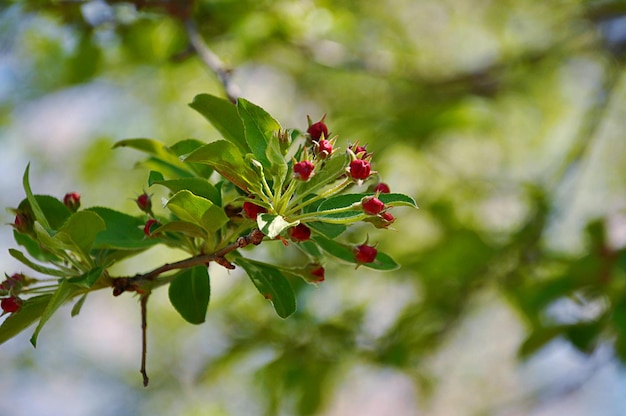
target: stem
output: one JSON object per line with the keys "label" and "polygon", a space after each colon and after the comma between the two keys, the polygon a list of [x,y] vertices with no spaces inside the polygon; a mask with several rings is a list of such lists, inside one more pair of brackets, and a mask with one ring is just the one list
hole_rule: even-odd
{"label": "stem", "polygon": [[227,96],[231,102],[236,103],[237,99],[240,95],[240,90],[231,80],[231,73],[220,59],[208,46],[198,31],[194,22],[190,19],[186,19],[184,23],[188,38],[193,48],[199,57],[217,76],[224,89]]}
{"label": "stem", "polygon": [[174,263],[167,263],[153,270],[143,274],[138,274],[132,277],[118,277],[110,278],[111,285],[114,289],[114,295],[119,295],[125,291],[135,291],[144,292],[151,289],[151,285],[145,284],[154,281],[159,275],[172,270],[189,268],[200,265],[205,265],[212,261],[216,261],[223,265],[225,255],[237,249],[242,248],[250,244],[258,245],[262,242],[264,235],[259,229],[253,229],[248,235],[240,237],[233,243],[213,253],[197,255]]}
{"label": "stem", "polygon": [[140,373],[142,374],[144,387],[148,387],[149,380],[146,369],[147,345],[147,303],[150,293],[149,292],[141,296],[140,304],[141,302],[141,317],[142,339],[142,347],[141,366]]}
{"label": "stem", "polygon": [[[353,182],[348,178],[347,178],[338,185],[334,187],[329,189],[322,193],[294,207],[286,213],[286,216],[298,211],[311,204],[321,199],[323,199],[336,194],[340,192]],[[292,203],[296,203],[306,196],[304,193],[292,201]]]}

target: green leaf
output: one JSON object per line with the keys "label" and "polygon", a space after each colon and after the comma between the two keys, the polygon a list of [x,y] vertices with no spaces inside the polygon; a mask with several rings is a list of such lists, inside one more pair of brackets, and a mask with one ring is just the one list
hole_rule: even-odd
{"label": "green leaf", "polygon": [[198,178],[186,178],[167,180],[159,179],[157,175],[153,175],[158,172],[150,171],[149,183],[151,187],[154,184],[164,186],[171,190],[174,194],[182,190],[187,190],[198,196],[208,199],[217,205],[221,205],[221,196],[219,191],[210,183],[206,179]]}
{"label": "green leaf", "polygon": [[330,239],[333,239],[337,237],[347,230],[347,226],[343,224],[336,224],[324,222],[316,221],[311,222],[307,222],[306,225],[317,232]]}
{"label": "green leaf", "polygon": [[47,294],[29,298],[24,301],[19,311],[10,315],[9,317],[5,319],[0,327],[0,344],[1,344],[17,335],[32,324],[41,317],[52,296],[52,295]]}
{"label": "green leaf", "polygon": [[216,205],[209,200],[195,195],[187,190],[182,190],[174,195],[166,204],[167,208],[171,210],[181,220],[193,223],[202,227],[209,232],[215,232],[228,222],[228,218],[221,207]]}
{"label": "green leaf", "polygon": [[267,299],[271,301],[277,314],[282,318],[286,318],[296,311],[296,300],[294,292],[286,277],[274,266],[242,257],[238,257],[233,261],[238,265],[244,269],[259,292]]}
{"label": "green leaf", "polygon": [[535,353],[557,337],[563,334],[567,326],[559,325],[555,326],[543,327],[534,329],[532,332],[520,346],[517,353],[521,359],[527,358]]}
{"label": "green leaf", "polygon": [[187,235],[193,237],[204,239],[208,236],[206,232],[201,226],[189,222],[183,221],[172,221],[159,227],[153,231],[153,234],[158,234],[164,232],[179,232]]}
{"label": "green leaf", "polygon": [[71,317],[74,317],[78,315],[84,303],[88,293],[84,293],[86,294],[82,295],[72,308],[71,313]]}
{"label": "green leaf", "polygon": [[[180,158],[187,155],[191,153],[198,148],[203,146],[207,143],[194,139],[187,139],[178,142],[170,146],[170,150],[176,154]],[[208,179],[214,171],[210,166],[202,164],[192,163],[186,163],[202,178]]]}
{"label": "green leaf", "polygon": [[260,230],[271,239],[272,239],[281,234],[285,229],[298,225],[299,223],[298,221],[294,222],[287,222],[282,216],[264,213],[257,216],[257,223]]}
{"label": "green leaf", "polygon": [[[342,244],[333,240],[325,238],[321,236],[315,236],[311,239],[322,249],[329,254],[348,263],[357,264],[353,250],[354,246],[350,245]],[[361,263],[359,267],[365,267],[376,270],[385,271],[397,270],[400,266],[388,255],[382,252],[378,251],[375,261],[370,263]]]}
{"label": "green leaf", "polygon": [[237,109],[243,122],[246,141],[254,156],[264,167],[266,171],[270,173],[274,182],[282,183],[287,172],[287,165],[284,159],[277,136],[276,135],[281,128],[280,124],[273,118],[262,108],[240,97],[237,102]]}
{"label": "green leaf", "polygon": [[[62,202],[53,196],[45,195],[33,195],[51,228],[55,230],[59,228],[67,219],[72,213]],[[32,212],[28,199],[24,199],[18,206],[18,210],[29,210]]]}
{"label": "green leaf", "polygon": [[49,268],[35,263],[26,257],[23,253],[18,250],[14,249],[9,249],[10,255],[27,266],[36,271],[40,273],[58,277],[64,277],[67,275],[64,271],[56,269]]}
{"label": "green leaf", "polygon": [[190,106],[202,115],[221,133],[224,138],[237,147],[242,154],[246,154],[250,151],[245,138],[243,123],[239,116],[236,106],[227,100],[207,94],[201,94],[196,96]]}
{"label": "green leaf", "polygon": [[106,229],[97,234],[94,244],[94,248],[105,249],[134,250],[143,250],[161,242],[157,239],[147,238],[142,229],[144,225],[144,220],[130,215],[107,208],[101,207],[92,207],[84,211],[96,213],[105,223]]}
{"label": "green leaf", "polygon": [[45,228],[50,228],[50,225],[47,220],[37,200],[33,194],[29,182],[29,172],[30,162],[26,168],[23,178],[23,186],[29,203],[35,217],[36,221],[40,222]]}
{"label": "green leaf", "polygon": [[59,229],[59,233],[66,233],[71,239],[82,251],[87,258],[98,234],[106,229],[105,221],[93,211],[79,211],[70,216],[66,223]]}
{"label": "green leaf", "polygon": [[169,286],[169,297],[170,301],[175,308],[185,320],[193,324],[199,324],[205,321],[210,295],[210,286],[208,270],[207,266],[197,266],[192,268],[184,270],[178,274]]}
{"label": "green leaf", "polygon": [[[317,210],[319,211],[349,207],[360,202],[365,197],[374,195],[372,194],[344,194],[342,195],[338,195],[327,199],[318,206]],[[403,194],[395,193],[389,193],[387,194],[380,194],[378,197],[384,204],[391,207],[396,206],[408,206],[418,208],[413,198]]]}
{"label": "green leaf", "polygon": [[69,282],[78,286],[87,288],[91,288],[101,276],[105,269],[104,267],[97,267],[79,276],[68,279]]}
{"label": "green leaf", "polygon": [[82,290],[71,284],[66,280],[61,280],[57,289],[50,299],[43,312],[40,320],[30,340],[31,344],[36,347],[38,335],[45,324],[58,309],[68,298],[78,290]]}
{"label": "green leaf", "polygon": [[257,173],[248,165],[244,161],[242,154],[234,144],[223,140],[210,143],[196,150],[186,157],[184,161],[203,163],[210,165],[221,175],[248,193],[259,193],[261,188],[261,180]]}
{"label": "green leaf", "polygon": [[127,139],[119,141],[114,144],[113,148],[124,147],[129,147],[143,152],[153,156],[144,161],[143,164],[158,171],[167,172],[171,172],[172,176],[177,177],[191,177],[196,175],[190,171],[189,166],[185,165],[173,151],[162,143],[155,140],[144,138],[136,138],[134,139]]}

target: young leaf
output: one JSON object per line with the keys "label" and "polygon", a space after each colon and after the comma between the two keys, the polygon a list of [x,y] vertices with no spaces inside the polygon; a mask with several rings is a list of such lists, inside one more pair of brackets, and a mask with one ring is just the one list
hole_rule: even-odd
{"label": "young leaf", "polygon": [[280,124],[273,118],[262,108],[240,97],[237,102],[237,109],[243,122],[246,141],[254,156],[270,174],[274,182],[282,183],[287,171],[287,165],[285,161],[276,135],[281,128]]}
{"label": "young leaf", "polygon": [[49,303],[52,295],[47,294],[29,298],[23,301],[19,311],[10,315],[0,326],[0,344],[1,344],[17,335],[32,324],[41,317],[46,307]]}
{"label": "young leaf", "polygon": [[194,99],[190,106],[201,114],[222,134],[224,138],[237,147],[242,154],[250,153],[250,149],[246,143],[243,124],[239,116],[236,106],[229,101],[207,94],[199,94]]}
{"label": "young leaf", "polygon": [[70,216],[68,219],[59,230],[59,233],[64,233],[68,235],[73,243],[81,250],[85,257],[88,257],[90,251],[99,233],[107,228],[106,227],[103,219],[94,212],[90,211],[79,211]]}
{"label": "young leaf", "polygon": [[36,347],[38,335],[45,324],[61,305],[75,292],[80,289],[70,283],[66,280],[62,279],[57,289],[50,299],[43,312],[40,320],[30,340],[31,344]]}
{"label": "young leaf", "polygon": [[169,286],[168,294],[170,301],[174,307],[185,320],[193,324],[199,324],[205,321],[210,295],[210,280],[207,266],[197,266],[186,270],[179,273]]}
{"label": "young leaf", "polygon": [[105,267],[97,267],[80,276],[75,277],[68,279],[67,278],[68,282],[75,284],[79,286],[87,288],[91,288],[96,281],[97,281],[104,271]]}
{"label": "young leaf", "polygon": [[194,162],[207,164],[214,168],[217,172],[240,188],[249,193],[257,193],[261,188],[261,180],[256,172],[249,166],[244,161],[242,154],[234,144],[223,140],[219,140],[208,144],[196,150],[185,158],[185,162]]}
{"label": "young leaf", "polygon": [[[33,195],[51,228],[55,230],[59,228],[67,219],[72,213],[62,202],[53,196],[45,195]],[[18,206],[18,211],[30,209],[30,204],[28,199],[24,199]]]}
{"label": "young leaf", "polygon": [[42,224],[45,228],[50,228],[50,225],[47,220],[37,200],[33,194],[29,182],[29,172],[30,162],[26,167],[23,179],[23,185],[27,198],[36,220]]}
{"label": "young leaf", "polygon": [[174,195],[167,203],[167,207],[181,220],[193,223],[202,227],[209,232],[215,232],[228,222],[228,218],[222,209],[218,206],[214,204],[209,200],[195,195],[187,190],[182,190]]}
{"label": "young leaf", "polygon": [[82,295],[72,308],[71,313],[71,317],[73,317],[77,316],[82,308],[83,305],[87,296],[87,292],[83,295]]}
{"label": "young leaf", "polygon": [[290,227],[296,226],[299,222],[294,222],[290,223],[285,220],[282,216],[270,214],[261,214],[257,216],[257,223],[261,231],[270,238],[272,239],[279,235],[284,230]]}
{"label": "young leaf", "polygon": [[[345,194],[343,195],[338,195],[327,199],[318,206],[317,210],[320,211],[332,209],[345,208],[349,207],[360,202],[362,198],[373,195],[371,194]],[[390,193],[388,194],[380,194],[378,197],[386,206],[408,206],[418,208],[413,198],[403,194],[395,193]]]}
{"label": "young leaf", "polygon": [[[327,253],[348,263],[357,264],[353,250],[353,246],[342,244],[332,240],[319,236],[311,238]],[[379,251],[374,262],[368,263],[362,263],[360,267],[365,267],[377,270],[386,271],[397,270],[400,266],[388,255]]]}
{"label": "young leaf", "polygon": [[130,215],[107,208],[101,207],[92,207],[84,211],[96,213],[105,223],[106,229],[97,234],[94,244],[94,248],[105,249],[134,250],[143,250],[159,243],[159,239],[148,239],[143,232],[144,220]]}
{"label": "young leaf", "polygon": [[219,191],[210,183],[206,179],[198,178],[185,178],[168,180],[160,179],[154,174],[158,172],[150,171],[149,185],[152,186],[154,184],[165,186],[174,193],[176,193],[182,190],[187,190],[198,196],[208,199],[217,205],[221,205],[221,196]]}
{"label": "young leaf", "polygon": [[32,269],[40,273],[58,277],[65,277],[66,273],[61,270],[54,269],[43,266],[35,263],[26,257],[23,253],[18,250],[14,249],[9,249],[10,255]]}
{"label": "young leaf", "polygon": [[282,318],[286,318],[296,311],[296,299],[293,290],[286,277],[275,267],[269,264],[264,263],[241,257],[237,257],[234,262],[244,269],[260,293],[267,299],[271,301],[277,314]]}
{"label": "young leaf", "polygon": [[169,148],[159,141],[145,138],[137,138],[133,139],[127,139],[119,141],[114,144],[113,148],[124,147],[132,148],[144,152],[153,156],[142,163],[150,167],[163,172],[167,171],[172,173],[174,177],[190,177],[195,176],[188,166],[181,162],[180,158]]}

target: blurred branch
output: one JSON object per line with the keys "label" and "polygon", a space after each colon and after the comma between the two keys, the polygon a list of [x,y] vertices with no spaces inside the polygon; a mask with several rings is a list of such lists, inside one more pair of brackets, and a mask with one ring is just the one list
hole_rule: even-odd
{"label": "blurred branch", "polygon": [[231,81],[231,70],[227,68],[221,60],[208,46],[198,31],[194,22],[190,19],[186,19],[184,22],[185,27],[190,43],[198,56],[217,76],[225,91],[228,98],[231,102],[236,103],[237,99],[240,95],[240,89]]}

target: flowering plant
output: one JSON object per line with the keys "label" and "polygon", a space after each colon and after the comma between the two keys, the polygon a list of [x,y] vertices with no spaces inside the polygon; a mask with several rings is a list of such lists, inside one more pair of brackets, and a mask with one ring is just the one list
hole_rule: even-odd
{"label": "flowering plant", "polygon": [[[389,188],[371,168],[372,154],[355,142],[343,151],[336,147],[337,137],[328,138],[328,128],[323,120],[309,124],[307,132],[285,129],[261,107],[241,98],[235,103],[202,93],[190,105],[212,123],[224,138],[207,144],[193,139],[181,141],[169,147],[151,139],[129,139],[118,142],[115,146],[137,149],[149,155],[148,185],[168,188],[170,195],[163,205],[164,213],[155,213],[149,193],[143,192],[136,200],[141,215],[131,215],[103,207],[80,208],[80,195],[72,191],[61,200],[47,195],[36,195],[31,191],[28,166],[22,179],[26,197],[15,209],[14,236],[21,249],[10,249],[11,255],[45,278],[37,278],[15,273],[0,285],[3,311],[11,315],[0,325],[0,344],[38,321],[30,341],[34,346],[44,325],[63,303],[76,299],[71,315],[78,314],[89,292],[111,287],[115,296],[128,292],[138,293],[142,308],[143,338],[142,372],[146,386],[145,352],[146,305],[152,290],[168,284],[170,302],[184,319],[193,324],[204,323],[210,296],[209,264],[213,261],[228,269],[243,268],[260,294],[269,300],[280,317],[286,318],[296,310],[296,298],[289,282],[293,278],[302,278],[311,283],[319,283],[325,279],[324,265],[330,258],[378,270],[395,270],[398,266],[392,258],[366,242],[355,246],[340,242],[339,237],[354,223],[366,221],[378,228],[388,228],[395,220],[388,210],[395,206],[416,207],[415,201],[407,195],[389,192]],[[108,271],[113,264],[160,244],[183,250],[189,257],[134,276],[114,276]],[[289,239],[307,256],[308,263],[296,268],[246,258],[240,251],[242,247],[273,241],[289,244]]]}

